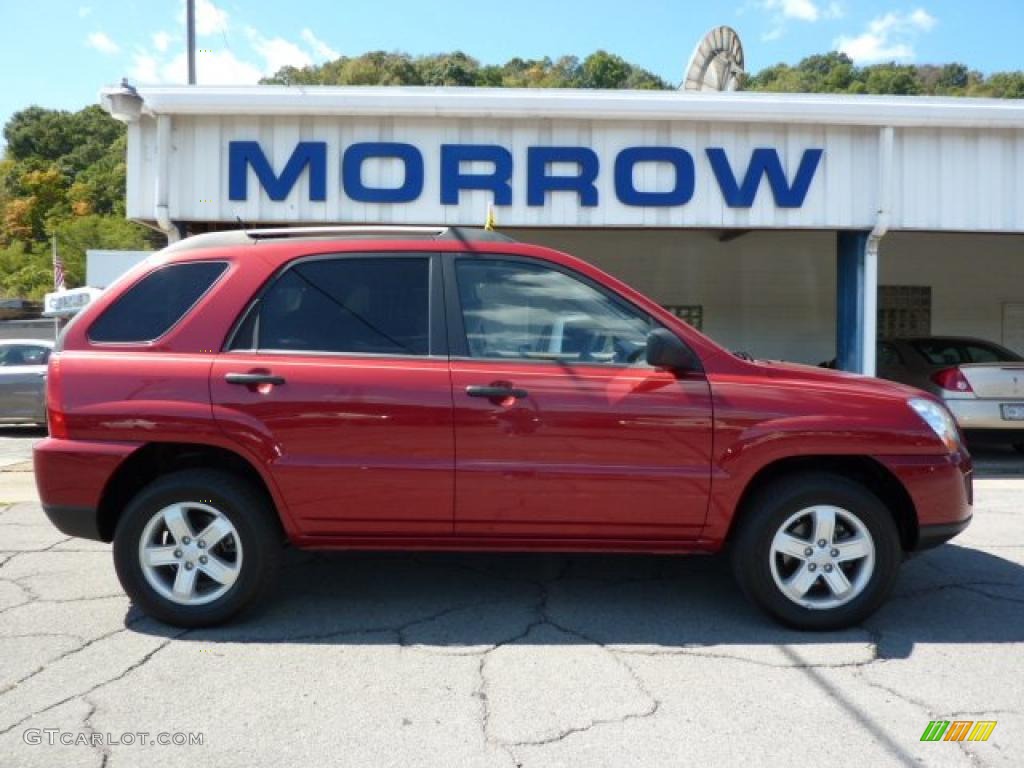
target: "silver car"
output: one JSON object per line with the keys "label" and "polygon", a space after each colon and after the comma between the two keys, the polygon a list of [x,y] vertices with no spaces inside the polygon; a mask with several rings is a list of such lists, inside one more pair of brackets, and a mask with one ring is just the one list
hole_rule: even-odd
{"label": "silver car", "polygon": [[879,377],[905,383],[936,394],[943,399],[968,437],[982,437],[1011,443],[1020,452],[1024,453],[1024,357],[995,343],[974,338],[958,337],[926,337],[888,340],[878,342],[877,371]]}
{"label": "silver car", "polygon": [[49,358],[53,348],[53,342],[29,339],[0,340],[0,424],[45,424],[45,379]]}

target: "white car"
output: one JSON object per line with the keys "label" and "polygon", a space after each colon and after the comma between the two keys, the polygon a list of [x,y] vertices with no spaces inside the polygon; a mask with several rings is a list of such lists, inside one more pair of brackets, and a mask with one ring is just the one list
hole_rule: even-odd
{"label": "white car", "polygon": [[49,358],[53,348],[53,342],[33,339],[0,340],[0,424],[37,424],[42,425],[46,424],[45,401],[45,380]]}
{"label": "white car", "polygon": [[995,343],[979,339],[962,337],[924,337],[880,341],[878,345],[878,373],[880,377],[912,385],[940,396],[953,413],[961,429],[970,437],[982,437],[1012,444],[1018,451],[1024,453],[1024,357]]}

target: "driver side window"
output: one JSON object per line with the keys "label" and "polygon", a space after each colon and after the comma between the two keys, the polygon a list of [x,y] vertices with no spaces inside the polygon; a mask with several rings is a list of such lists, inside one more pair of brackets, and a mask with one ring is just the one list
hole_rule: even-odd
{"label": "driver side window", "polygon": [[650,318],[584,282],[556,269],[520,261],[489,259],[458,259],[455,269],[468,351],[471,358],[536,360],[613,365],[644,365],[647,333],[654,327]]}

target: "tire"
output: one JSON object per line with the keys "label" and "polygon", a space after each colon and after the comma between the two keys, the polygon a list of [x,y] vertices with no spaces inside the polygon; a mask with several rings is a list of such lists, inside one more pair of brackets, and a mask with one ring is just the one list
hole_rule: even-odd
{"label": "tire", "polygon": [[[262,602],[275,585],[281,557],[283,536],[275,510],[265,495],[237,475],[215,470],[189,469],[162,476],[141,490],[126,507],[116,527],[113,549],[116,572],[124,590],[144,613],[167,624],[190,628],[217,625]],[[210,544],[196,535],[205,529]]]}
{"label": "tire", "polygon": [[[785,625],[802,630],[836,630],[856,625],[872,614],[885,599],[891,589],[903,554],[898,530],[889,508],[864,486],[841,475],[826,473],[803,473],[781,479],[758,491],[745,508],[732,547],[732,565],[738,585],[753,603]],[[826,536],[828,518],[835,518],[834,537],[824,548],[813,532]],[[848,584],[851,590],[837,592],[832,585]],[[794,555],[784,554],[781,549],[796,550]]]}
{"label": "tire", "polygon": [[1013,449],[1018,453],[1024,454],[1024,442],[1016,442],[1012,444]]}

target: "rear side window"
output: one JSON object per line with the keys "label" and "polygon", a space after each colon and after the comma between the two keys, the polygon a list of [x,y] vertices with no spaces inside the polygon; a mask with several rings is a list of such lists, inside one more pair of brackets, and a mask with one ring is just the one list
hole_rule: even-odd
{"label": "rear side window", "polygon": [[139,281],[114,301],[92,325],[87,335],[92,342],[145,342],[154,340],[163,335],[187,313],[228,267],[225,262],[190,262],[170,265],[157,269]]}
{"label": "rear side window", "polygon": [[914,346],[932,365],[955,365],[975,363],[1008,362],[1015,362],[1021,359],[1008,350],[996,346],[955,340],[931,339],[914,342]]}
{"label": "rear side window", "polygon": [[6,367],[26,365],[44,365],[49,361],[50,349],[46,347],[31,345],[10,345],[8,346],[0,346],[0,367]]}
{"label": "rear side window", "polygon": [[427,257],[363,257],[313,260],[296,264],[281,275],[267,290],[240,326],[232,345],[233,349],[249,349],[398,355],[427,355],[429,351],[429,261]]}

